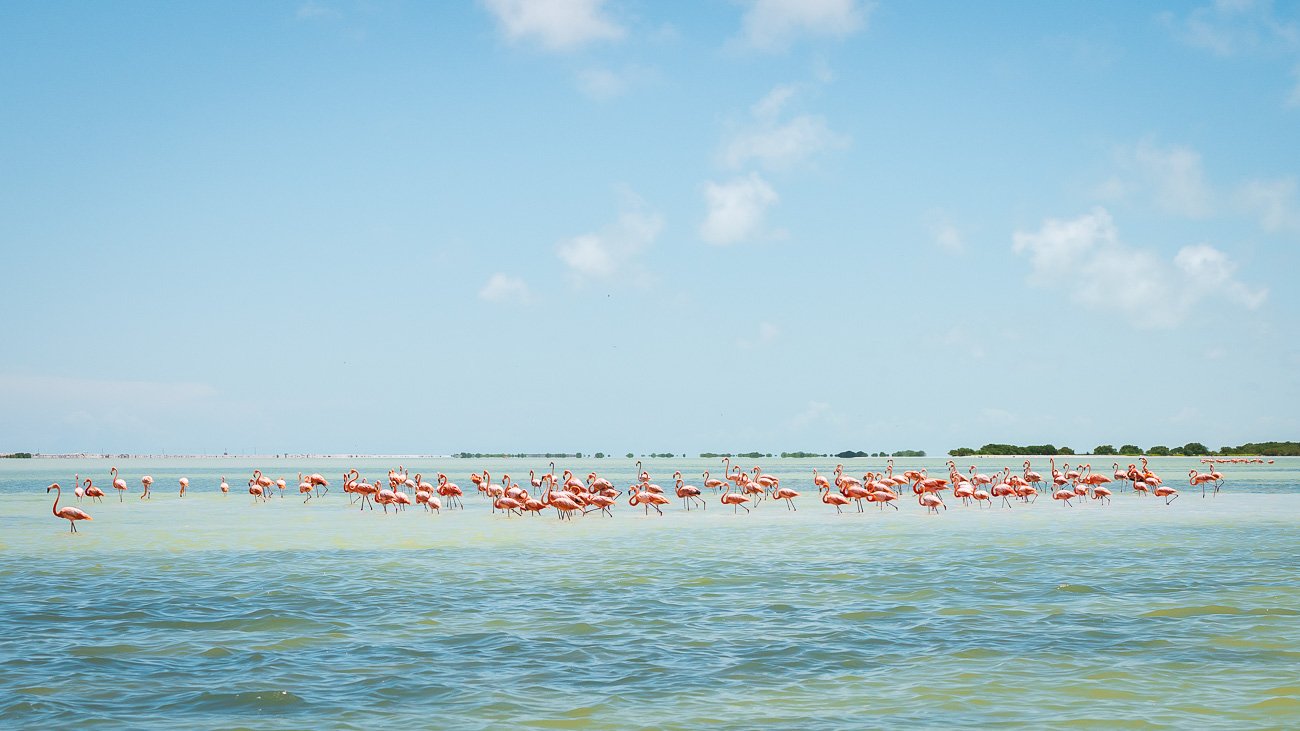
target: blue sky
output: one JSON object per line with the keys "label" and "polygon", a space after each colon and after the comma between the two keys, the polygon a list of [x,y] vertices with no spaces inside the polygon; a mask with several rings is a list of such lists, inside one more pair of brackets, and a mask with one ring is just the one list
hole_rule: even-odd
{"label": "blue sky", "polygon": [[1300,309],[1292,282],[1300,268],[1300,2],[909,3],[838,0],[364,2],[315,0],[241,3],[5,3],[0,10],[0,218],[7,348],[0,355],[0,451],[332,452],[826,450],[944,449],[987,442],[1224,444],[1295,437],[1300,429]]}

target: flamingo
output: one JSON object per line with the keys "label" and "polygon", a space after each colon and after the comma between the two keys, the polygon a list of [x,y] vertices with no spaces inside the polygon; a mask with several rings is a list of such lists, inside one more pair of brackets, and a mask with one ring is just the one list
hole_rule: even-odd
{"label": "flamingo", "polygon": [[642,485],[630,487],[629,505],[635,506],[642,504],[646,506],[646,512],[648,516],[648,509],[652,507],[662,516],[663,512],[658,506],[669,503],[668,499],[661,494],[649,491],[648,489],[643,492],[639,489]]}
{"label": "flamingo", "polygon": [[105,493],[99,488],[93,485],[91,478],[85,478],[84,480],[85,490],[84,490],[86,497],[96,500],[102,503]]}
{"label": "flamingo", "polygon": [[692,485],[686,485],[680,475],[676,480],[675,494],[683,500],[685,508],[689,511],[693,502],[698,501],[702,508],[707,508],[707,503],[701,497],[701,492],[699,488]]}
{"label": "flamingo", "polygon": [[721,504],[733,504],[733,513],[738,513],[738,508],[744,508],[749,514],[750,508],[743,504],[748,502],[749,498],[740,493],[730,493],[731,485],[727,485],[723,493],[720,498]]}
{"label": "flamingo", "polygon": [[118,476],[118,471],[115,466],[110,468],[113,488],[118,490],[119,497],[119,501],[123,502],[123,496],[128,489],[126,481]]}
{"label": "flamingo", "polygon": [[314,487],[309,478],[304,478],[299,472],[299,483],[298,485],[299,495],[307,495],[303,502],[305,505],[313,496]]}
{"label": "flamingo", "polygon": [[143,491],[139,499],[151,499],[150,490],[152,483],[153,485],[154,479],[149,475],[141,476],[141,480]]}
{"label": "flamingo", "polygon": [[1070,500],[1076,496],[1073,490],[1062,488],[1053,493],[1052,498],[1055,500],[1063,501],[1064,505],[1072,507]]}
{"label": "flamingo", "polygon": [[219,486],[220,490],[223,494],[228,494],[230,490],[230,485],[226,482],[226,478],[223,475]]}
{"label": "flamingo", "polygon": [[937,515],[940,507],[946,510],[946,505],[936,492],[924,492],[918,496],[918,500],[919,504],[927,508],[927,512],[932,512]]}
{"label": "flamingo", "polygon": [[710,472],[706,470],[703,473],[704,486],[705,488],[717,490],[725,487],[725,481],[710,477]]}
{"label": "flamingo", "polygon": [[551,475],[551,479],[547,480],[547,488],[543,496],[542,501],[556,509],[558,519],[572,519],[574,512],[582,512],[583,507],[573,496],[566,492],[554,492],[553,488],[555,480]]}
{"label": "flamingo", "polygon": [[437,478],[439,495],[447,499],[449,510],[454,508],[458,503],[463,510],[463,502],[461,499],[464,493],[459,486],[454,483],[450,483],[446,475],[442,473],[438,473]]}
{"label": "flamingo", "polygon": [[1168,505],[1172,503],[1179,495],[1178,491],[1171,486],[1163,485],[1158,485],[1154,490],[1154,495],[1157,497],[1163,497],[1166,499],[1165,504]]}
{"label": "flamingo", "polygon": [[1038,486],[1043,483],[1043,478],[1041,474],[1031,470],[1031,463],[1029,460],[1025,460],[1024,465],[1024,479],[1029,483],[1034,486],[1036,491]]}
{"label": "flamingo", "polygon": [[78,532],[75,526],[75,522],[79,520],[93,520],[89,514],[79,508],[72,506],[65,506],[61,509],[57,506],[61,495],[61,488],[56,482],[47,487],[47,495],[50,490],[56,490],[56,496],[52,508],[52,513],[55,517],[68,520],[70,524],[70,532],[74,533]]}
{"label": "flamingo", "polygon": [[819,486],[819,491],[822,492],[821,501],[826,504],[832,505],[836,508],[837,514],[842,514],[842,506],[850,503],[850,498],[838,493],[832,493],[829,483]]}
{"label": "flamingo", "polygon": [[792,502],[793,498],[799,497],[800,493],[788,487],[783,487],[777,486],[772,495],[772,500],[786,500],[788,509],[798,511]]}
{"label": "flamingo", "polygon": [[317,490],[317,497],[320,497],[328,493],[329,482],[324,476],[317,473],[313,473],[307,477],[307,481],[315,488],[325,488],[322,490]]}
{"label": "flamingo", "polygon": [[74,474],[74,495],[80,503],[85,495],[85,491],[82,485],[78,474]]}
{"label": "flamingo", "polygon": [[184,497],[185,492],[189,485],[189,481],[187,477],[182,477],[178,479],[179,489],[179,496]]}

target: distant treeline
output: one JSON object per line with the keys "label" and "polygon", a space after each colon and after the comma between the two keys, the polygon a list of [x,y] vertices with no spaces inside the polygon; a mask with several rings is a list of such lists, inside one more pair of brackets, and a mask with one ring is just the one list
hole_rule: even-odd
{"label": "distant treeline", "polygon": [[[568,453],[477,453],[462,452],[452,455],[457,458],[473,458],[477,459],[488,458],[575,458],[581,459],[584,455],[580,452]],[[603,453],[598,452],[593,457],[602,458],[605,456]]]}
{"label": "distant treeline", "polygon": [[27,459],[33,458],[33,453],[21,452],[14,452],[16,453],[4,454],[0,455],[0,458]]}
{"label": "distant treeline", "polygon": [[[816,453],[804,451],[782,452],[777,456],[784,458],[826,458],[833,457],[844,459],[871,457],[925,457],[926,453],[921,450],[904,450],[892,453],[880,452],[870,453],[863,451],[848,450],[837,453]],[[699,458],[741,457],[750,459],[769,458],[775,456],[770,453],[751,452],[734,454],[730,453],[717,453],[708,452],[699,454]]]}
{"label": "distant treeline", "polygon": [[[1234,447],[1223,447],[1216,451],[1199,442],[1191,442],[1181,446],[1170,447],[1163,445],[1156,445],[1146,449],[1132,444],[1125,444],[1117,448],[1109,444],[1098,445],[1085,454],[1099,455],[1148,456],[1231,456],[1250,455],[1277,456],[1300,456],[1300,442],[1276,442],[1252,443]],[[1074,455],[1075,451],[1068,447],[1056,447],[1050,444],[1037,445],[987,444],[977,449],[962,447],[949,450],[948,455],[957,457],[977,455],[1000,456],[1034,455],[1039,456]]]}

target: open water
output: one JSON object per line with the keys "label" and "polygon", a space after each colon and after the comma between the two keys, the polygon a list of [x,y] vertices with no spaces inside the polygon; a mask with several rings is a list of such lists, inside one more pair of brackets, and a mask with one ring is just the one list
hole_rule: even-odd
{"label": "open water", "polygon": [[[711,496],[708,510],[686,512],[675,504],[661,518],[620,503],[614,517],[494,516],[466,478],[470,470],[545,471],[545,460],[422,460],[405,465],[412,473],[445,471],[468,492],[466,512],[388,514],[350,509],[337,479],[351,465],[372,479],[395,465],[375,460],[114,460],[132,488],[121,504],[110,485],[107,460],[0,460],[0,613],[7,626],[0,648],[0,728],[668,728],[1021,727],[1046,728],[1300,728],[1300,459],[1269,465],[1224,465],[1226,491],[1204,500],[1185,481],[1196,460],[1154,459],[1150,465],[1184,493],[1172,505],[1118,491],[1113,505],[1053,503],[978,510],[948,499],[949,511],[933,517],[905,498],[899,509],[836,516],[811,488],[811,467],[829,472],[836,460],[763,460],[763,467],[803,493],[795,513],[771,502],[738,516]],[[76,471],[111,493],[103,504],[80,504],[95,518],[74,535],[50,513],[49,482],[69,486]],[[335,484],[330,495],[305,505],[291,494],[255,505],[245,491],[253,466],[296,485],[297,471],[324,473]],[[633,480],[630,460],[568,460],[580,476],[593,468],[622,486]],[[656,482],[669,488],[671,471],[722,470],[716,461],[647,460]],[[140,474],[156,477],[152,501],[138,501]],[[899,470],[922,465],[941,475],[943,460],[898,460]],[[850,460],[852,474],[880,467],[879,460]],[[181,475],[191,478],[191,490],[180,500],[174,486]],[[984,458],[981,472],[1020,462]],[[233,488],[228,497],[215,490],[223,473]]]}

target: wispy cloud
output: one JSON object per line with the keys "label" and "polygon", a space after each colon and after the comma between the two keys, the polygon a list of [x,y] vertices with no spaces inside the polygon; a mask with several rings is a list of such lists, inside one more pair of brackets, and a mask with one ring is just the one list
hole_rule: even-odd
{"label": "wispy cloud", "polygon": [[510,302],[520,304],[526,304],[531,301],[531,293],[525,281],[521,278],[498,272],[493,274],[479,291],[479,297],[484,300],[492,302]]}
{"label": "wispy cloud", "polygon": [[1100,201],[1147,204],[1167,214],[1194,219],[1243,214],[1254,218],[1262,229],[1270,233],[1290,233],[1300,231],[1300,201],[1297,197],[1297,180],[1293,177],[1248,179],[1236,184],[1212,183],[1206,174],[1200,153],[1189,147],[1177,145],[1162,146],[1145,139],[1134,147],[1118,149],[1116,156],[1120,172],[1095,188],[1094,193]]}
{"label": "wispy cloud", "polygon": [[947,214],[943,210],[933,209],[926,216],[926,225],[937,246],[948,253],[959,254],[965,250],[965,238],[961,230],[955,225]]}
{"label": "wispy cloud", "polygon": [[1266,289],[1249,287],[1235,278],[1236,265],[1224,253],[1204,243],[1181,248],[1170,262],[1150,250],[1135,248],[1122,243],[1110,214],[1101,207],[1071,220],[1047,219],[1038,231],[1013,234],[1013,251],[1030,256],[1031,272],[1028,280],[1035,286],[1061,289],[1077,302],[1090,308],[1113,311],[1125,315],[1135,326],[1145,328],[1170,328],[1180,325],[1199,301],[1217,298],[1252,310],[1260,306],[1268,294]]}
{"label": "wispy cloud", "polygon": [[579,90],[588,97],[598,101],[604,101],[621,96],[634,87],[653,81],[658,77],[656,70],[638,66],[629,66],[618,70],[601,67],[586,68],[578,72],[576,79]]}
{"label": "wispy cloud", "polygon": [[1228,56],[1259,50],[1294,49],[1300,46],[1300,25],[1294,19],[1280,18],[1274,13],[1273,3],[1268,0],[1217,0],[1210,4],[1194,8],[1182,17],[1170,12],[1163,13],[1158,17],[1180,40],[1192,46],[1203,49],[1220,56]]}
{"label": "wispy cloud", "polygon": [[561,242],[556,249],[557,254],[579,281],[606,279],[629,273],[638,255],[655,241],[663,227],[663,219],[659,214],[650,210],[643,201],[630,192],[625,192],[620,214],[616,222],[599,232],[586,233]]}
{"label": "wispy cloud", "polygon": [[780,336],[780,329],[774,324],[767,322],[761,322],[758,326],[756,336],[738,338],[736,342],[739,347],[746,349],[751,349],[762,345],[766,345],[775,341]]}
{"label": "wispy cloud", "polygon": [[707,242],[718,245],[728,245],[756,238],[764,232],[764,221],[767,209],[778,201],[778,195],[758,173],[751,174],[722,183],[709,182],[704,185],[704,195],[708,210],[704,221],[700,228],[700,237]]}
{"label": "wispy cloud", "polygon": [[741,19],[740,41],[746,46],[763,51],[779,51],[788,48],[795,40],[806,37],[823,37],[842,38],[853,34],[864,28],[874,7],[874,3],[857,0],[746,0],[747,7]]}
{"label": "wispy cloud", "polygon": [[751,107],[751,118],[724,141],[720,157],[726,167],[741,168],[752,162],[771,169],[789,168],[805,161],[823,150],[848,146],[849,138],[832,131],[823,116],[802,113],[789,119],[782,119],[782,114],[798,96],[800,89],[797,85],[783,84],[775,87]]}
{"label": "wispy cloud", "polygon": [[329,20],[341,18],[342,14],[339,10],[320,3],[309,0],[298,6],[296,13],[296,18],[300,20]]}
{"label": "wispy cloud", "polygon": [[1144,140],[1135,146],[1122,148],[1117,151],[1116,156],[1120,172],[1096,188],[1097,196],[1108,201],[1143,200],[1151,203],[1164,212],[1191,218],[1204,218],[1214,211],[1214,193],[1206,179],[1201,156],[1196,150],[1180,145],[1160,146],[1149,140]]}
{"label": "wispy cloud", "polygon": [[1262,229],[1274,233],[1300,233],[1300,202],[1297,198],[1297,181],[1293,176],[1279,179],[1260,179],[1248,181],[1239,187],[1236,196],[1238,204],[1247,212],[1256,216]]}
{"label": "wispy cloud", "polygon": [[500,30],[509,42],[532,41],[549,51],[570,51],[595,41],[614,41],[623,38],[626,33],[625,28],[609,17],[605,11],[605,0],[479,0],[496,18]]}

